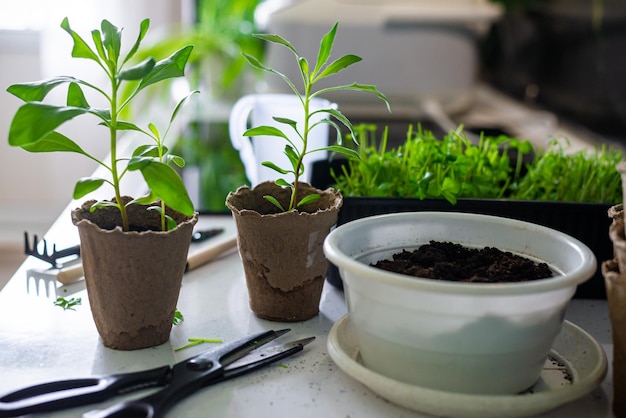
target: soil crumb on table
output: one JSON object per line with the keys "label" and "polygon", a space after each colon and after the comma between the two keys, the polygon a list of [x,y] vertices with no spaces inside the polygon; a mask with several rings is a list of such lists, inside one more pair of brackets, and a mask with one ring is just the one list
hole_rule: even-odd
{"label": "soil crumb on table", "polygon": [[459,244],[448,242],[430,241],[430,243],[422,246],[413,251],[404,250],[393,255],[391,260],[381,260],[371,265],[392,272],[418,277],[449,281],[490,283],[499,282],[518,282],[542,279],[554,276],[553,272],[546,263],[537,263],[527,258],[494,247],[474,248],[465,247]]}

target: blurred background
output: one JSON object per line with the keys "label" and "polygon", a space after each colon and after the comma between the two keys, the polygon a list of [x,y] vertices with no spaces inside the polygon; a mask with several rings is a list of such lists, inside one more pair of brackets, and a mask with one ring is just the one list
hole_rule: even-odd
{"label": "blurred background", "polygon": [[[567,136],[575,149],[608,144],[623,148],[626,137],[626,2],[622,0],[122,0],[25,0],[0,3],[0,127],[4,140],[0,142],[0,255],[0,266],[22,259],[22,231],[43,234],[71,199],[75,179],[92,174],[95,164],[70,154],[28,154],[5,143],[10,121],[21,102],[4,90],[11,84],[70,74],[90,79],[91,65],[70,58],[71,40],[59,26],[65,16],[79,33],[87,34],[105,18],[124,29],[125,38],[134,39],[140,20],[151,18],[151,27],[143,54],[163,58],[182,45],[195,44],[187,85],[170,84],[148,99],[170,102],[178,89],[201,89],[170,140],[188,162],[183,174],[199,210],[213,213],[225,211],[224,195],[247,181],[239,157],[228,139],[228,116],[234,102],[245,94],[256,92],[288,92],[278,79],[253,72],[241,57],[241,50],[255,56],[290,76],[297,76],[292,55],[280,48],[264,45],[249,35],[254,32],[276,33],[290,40],[309,61],[315,60],[319,39],[336,21],[340,22],[334,56],[353,52],[365,59],[332,81],[374,84],[391,99],[393,114],[388,114],[381,102],[357,94],[329,96],[353,122],[374,122],[389,126],[393,137],[402,141],[408,124],[419,123],[441,134],[462,124],[469,133],[501,133],[530,140],[542,147],[557,136]],[[104,157],[109,143],[87,118],[70,126],[68,135]],[[132,109],[141,118],[143,109]]]}

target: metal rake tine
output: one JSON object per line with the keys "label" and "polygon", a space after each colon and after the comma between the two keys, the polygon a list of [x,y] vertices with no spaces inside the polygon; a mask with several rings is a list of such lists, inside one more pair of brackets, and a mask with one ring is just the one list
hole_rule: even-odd
{"label": "metal rake tine", "polygon": [[34,238],[33,246],[31,249],[27,231],[24,234],[25,246],[25,254],[33,256],[47,262],[57,269],[58,265],[57,260],[71,255],[80,255],[80,247],[79,245],[58,251],[56,249],[56,244],[52,244],[52,253],[48,253],[48,245],[45,239],[42,240],[43,244],[43,251],[39,252],[37,248],[38,246],[38,238],[35,233]]}
{"label": "metal rake tine", "polygon": [[37,254],[36,250],[38,242],[38,237],[35,233],[34,238],[33,246],[31,249],[30,244],[29,235],[27,231],[25,231],[24,234],[24,251],[26,255],[33,255]]}
{"label": "metal rake tine", "polygon": [[[37,234],[33,234],[33,246],[31,249],[28,234],[25,230],[24,234],[25,246],[25,254],[30,255],[36,256],[51,257],[48,253],[47,242],[44,238],[43,241],[43,251],[40,253],[37,248],[39,243]],[[53,254],[56,250],[56,244],[53,247]]]}

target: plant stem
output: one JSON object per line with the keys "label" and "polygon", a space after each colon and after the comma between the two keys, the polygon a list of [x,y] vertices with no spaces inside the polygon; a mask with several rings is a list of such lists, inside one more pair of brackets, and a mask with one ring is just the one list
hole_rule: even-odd
{"label": "plant stem", "polygon": [[303,146],[299,156],[295,170],[294,177],[294,182],[290,201],[289,210],[293,210],[296,205],[298,186],[300,174],[303,163],[303,159],[306,154],[307,148],[309,128],[310,91],[310,87],[308,84],[305,89],[304,102],[304,121],[303,136],[302,138],[303,142]]}
{"label": "plant stem", "polygon": [[110,76],[112,85],[111,106],[111,116],[110,137],[111,163],[111,168],[112,182],[114,190],[116,202],[119,209],[122,221],[123,231],[129,231],[129,223],[126,208],[123,201],[122,201],[120,189],[120,180],[117,165],[118,161],[117,156],[117,126],[118,110],[117,106],[118,100],[118,92],[119,84],[114,74]]}

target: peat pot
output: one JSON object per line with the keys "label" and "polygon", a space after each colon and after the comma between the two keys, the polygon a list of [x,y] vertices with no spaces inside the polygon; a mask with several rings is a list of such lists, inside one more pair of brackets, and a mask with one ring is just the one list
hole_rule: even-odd
{"label": "peat pot", "polygon": [[[324,251],[329,260],[337,266],[344,283],[350,320],[355,328],[362,361],[367,368],[393,379],[427,388],[462,393],[485,394],[515,394],[531,387],[538,377],[555,338],[561,329],[567,305],[578,285],[586,280],[596,271],[596,260],[591,250],[581,242],[561,232],[538,225],[502,217],[454,212],[410,212],[367,217],[338,226],[325,240]],[[461,283],[412,277],[381,270],[368,265],[405,249],[410,251],[432,240],[453,242],[469,247],[494,247],[546,263],[555,271],[555,277],[533,281],[509,283]]]}
{"label": "peat pot", "polygon": [[113,207],[104,207],[90,213],[89,207],[96,201],[89,201],[72,211],[72,221],[78,227],[87,292],[95,324],[105,346],[116,349],[127,350],[146,348],[164,343],[169,339],[194,226],[198,218],[197,212],[192,218],[175,212],[168,212],[177,222],[176,228],[166,232],[159,231],[160,219],[156,211],[147,211],[144,205],[129,205],[128,210],[131,231],[122,231],[119,210]]}
{"label": "peat pot", "polygon": [[258,317],[269,320],[290,322],[307,320],[317,315],[328,264],[323,252],[324,239],[335,224],[342,201],[341,195],[333,189],[318,190],[306,183],[300,183],[297,201],[312,193],[320,193],[320,199],[291,211],[281,212],[262,196],[273,195],[284,207],[288,207],[291,191],[272,182],[264,182],[251,189],[245,185],[227,196],[226,204],[231,209],[237,229],[238,248],[242,260],[249,297],[250,308]]}
{"label": "peat pot", "polygon": [[[602,270],[605,280],[611,325],[613,348],[613,357],[612,361],[613,371],[613,412],[616,418],[626,417],[626,309],[623,308],[626,304],[626,234],[624,228],[624,217],[623,204],[610,207],[609,216],[612,222],[608,232],[614,247],[614,258],[602,262]],[[622,170],[626,169],[626,166],[622,165]]]}

